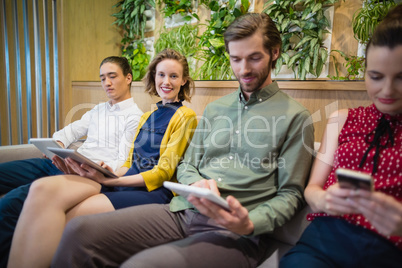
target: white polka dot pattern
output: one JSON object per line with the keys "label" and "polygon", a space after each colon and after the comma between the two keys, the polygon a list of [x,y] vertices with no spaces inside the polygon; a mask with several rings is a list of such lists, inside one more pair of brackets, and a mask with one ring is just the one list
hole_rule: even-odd
{"label": "white polka dot pattern", "polygon": [[[335,170],[341,167],[371,173],[373,166],[373,160],[375,152],[374,148],[370,151],[362,168],[358,168],[361,160],[369,145],[366,141],[367,137],[376,127],[379,119],[384,115],[374,107],[376,106],[372,105],[367,107],[361,107],[354,109],[349,109],[348,118],[339,136],[338,142],[339,146],[334,157],[334,165],[326,183],[324,186],[324,190],[336,182],[335,174]],[[402,203],[402,114],[393,116],[385,115],[393,131],[394,143],[392,147],[389,142],[385,148],[381,148],[380,153],[380,159],[378,163],[378,171],[373,174],[375,191],[380,191],[393,196]],[[341,217],[353,224],[358,225],[376,232],[375,228],[367,221],[363,215],[357,214],[349,214]],[[402,250],[402,237],[393,236],[387,238]],[[307,216],[308,221],[317,216],[329,216],[324,213],[312,213]],[[389,137],[385,134],[381,139],[381,144],[386,144]]]}

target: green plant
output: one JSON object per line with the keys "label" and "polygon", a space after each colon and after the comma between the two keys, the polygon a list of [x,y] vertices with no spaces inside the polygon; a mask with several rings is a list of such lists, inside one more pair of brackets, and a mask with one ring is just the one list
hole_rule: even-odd
{"label": "green plant", "polygon": [[145,44],[143,39],[139,40],[136,40],[127,46],[123,48],[123,52],[122,55],[127,58],[132,68],[133,74],[133,81],[137,81],[142,79],[143,78],[145,74],[150,61],[150,57],[146,52]]}
{"label": "green plant", "polygon": [[116,24],[121,27],[124,31],[124,36],[121,42],[123,44],[130,43],[133,39],[144,38],[145,27],[147,19],[144,12],[146,9],[155,8],[155,0],[122,0],[113,6],[115,9],[120,7],[120,11],[111,15],[116,18],[116,21],[112,24]]}
{"label": "green plant", "polygon": [[235,18],[247,13],[250,4],[249,4],[248,0],[241,0],[240,9],[235,7],[236,1],[234,0],[230,0],[224,5],[219,5],[218,1],[214,0],[208,1],[206,0],[201,3],[208,6],[212,12],[211,14],[211,18],[204,33],[201,35],[199,44],[200,49],[196,57],[202,65],[197,69],[196,78],[202,80],[228,80],[233,79],[229,56],[225,49],[223,34],[227,28],[233,21]]}
{"label": "green plant", "polygon": [[160,32],[159,38],[154,42],[155,55],[161,51],[166,48],[171,48],[176,50],[186,57],[189,62],[190,68],[190,76],[194,77],[195,71],[191,64],[192,58],[195,55],[199,48],[197,42],[197,37],[199,29],[198,23],[195,25],[185,24],[178,27],[169,30],[165,28]]}
{"label": "green plant", "polygon": [[155,8],[155,4],[154,0],[122,0],[112,7],[116,8],[121,7],[120,11],[111,15],[117,19],[113,24],[116,24],[122,28],[124,32],[123,40],[121,40],[122,48],[122,56],[127,58],[132,68],[134,81],[141,80],[145,73],[150,60],[150,56],[146,52],[144,41],[144,36],[146,21],[147,19],[144,11],[151,8]]}
{"label": "green plant", "polygon": [[363,7],[357,10],[354,15],[352,20],[352,24],[354,36],[360,43],[365,44],[368,42],[372,35],[374,30],[380,21],[384,20],[383,19],[390,9],[396,5],[395,1],[389,0],[365,0],[363,3]]}
{"label": "green plant", "polygon": [[165,18],[173,16],[175,14],[180,14],[182,15],[184,20],[186,21],[190,21],[193,17],[199,20],[199,18],[197,14],[193,12],[192,1],[190,0],[159,0],[157,5],[162,6],[162,4],[164,4],[163,8],[161,8],[162,13],[163,13]]}
{"label": "green plant", "polygon": [[324,11],[339,0],[312,0],[280,1],[268,0],[264,6],[264,10],[275,22],[281,34],[282,40],[282,53],[277,62],[275,73],[278,74],[283,64],[287,65],[294,73],[296,78],[305,80],[308,73],[318,77],[322,73],[323,67],[328,57],[328,49],[323,45],[324,35],[329,32],[326,28],[330,26],[329,20],[324,16]]}
{"label": "green plant", "polygon": [[345,59],[343,66],[346,68],[347,72],[346,76],[339,76],[339,72],[337,66],[337,62],[336,58],[332,55],[334,61],[336,76],[332,76],[328,75],[329,78],[333,80],[360,80],[364,79],[365,67],[365,57],[363,56],[356,56],[352,55],[348,56],[343,52],[339,50],[333,50],[330,52],[335,52],[340,53],[341,57]]}
{"label": "green plant", "polygon": [[161,51],[166,48],[171,48],[176,50],[187,57],[193,57],[197,50],[197,37],[199,29],[198,25],[185,24],[178,27],[169,30],[165,28],[161,31],[159,37],[154,44],[155,53],[159,53]]}

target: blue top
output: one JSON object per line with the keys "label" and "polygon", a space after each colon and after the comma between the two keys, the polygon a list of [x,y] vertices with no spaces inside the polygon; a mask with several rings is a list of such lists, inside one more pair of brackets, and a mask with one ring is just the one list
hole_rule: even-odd
{"label": "blue top", "polygon": [[[164,106],[161,101],[156,104],[158,109],[153,112],[141,128],[134,143],[134,148],[132,156],[132,165],[125,175],[125,176],[138,174],[152,169],[158,163],[160,155],[160,148],[161,142],[171,119],[177,109],[184,105],[180,102],[168,103]],[[127,189],[131,187],[123,187]]]}

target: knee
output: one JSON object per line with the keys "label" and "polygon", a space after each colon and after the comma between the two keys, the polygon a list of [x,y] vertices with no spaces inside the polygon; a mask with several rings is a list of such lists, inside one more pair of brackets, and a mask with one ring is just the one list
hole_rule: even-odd
{"label": "knee", "polygon": [[32,196],[41,197],[39,196],[45,197],[52,196],[56,195],[63,189],[62,180],[56,176],[57,177],[48,177],[42,178],[33,182],[29,190],[29,193],[28,198]]}

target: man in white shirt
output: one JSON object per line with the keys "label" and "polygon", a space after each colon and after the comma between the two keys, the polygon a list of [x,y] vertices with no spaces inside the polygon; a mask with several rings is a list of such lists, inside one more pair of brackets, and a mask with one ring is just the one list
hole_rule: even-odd
{"label": "man in white shirt", "polygon": [[[130,92],[132,77],[131,68],[126,58],[113,56],[104,59],[100,65],[100,77],[102,86],[110,101],[96,105],[92,110],[85,113],[80,120],[75,121],[61,130],[54,133],[53,138],[59,142],[63,147],[67,147],[72,143],[86,135],[86,140],[78,150],[83,155],[95,162],[103,161],[114,169],[120,168],[127,159],[142,112],[134,102]],[[13,232],[31,183],[35,180],[42,177],[63,174],[51,160],[43,158],[30,159],[10,162],[0,164],[0,194],[10,192],[0,199],[0,267],[6,266]]]}

